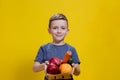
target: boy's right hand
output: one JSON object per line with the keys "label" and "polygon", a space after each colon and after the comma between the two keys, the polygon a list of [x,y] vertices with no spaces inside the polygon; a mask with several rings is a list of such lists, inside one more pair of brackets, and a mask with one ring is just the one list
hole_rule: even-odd
{"label": "boy's right hand", "polygon": [[46,64],[45,63],[35,62],[34,61],[33,70],[35,72],[36,72],[46,69]]}

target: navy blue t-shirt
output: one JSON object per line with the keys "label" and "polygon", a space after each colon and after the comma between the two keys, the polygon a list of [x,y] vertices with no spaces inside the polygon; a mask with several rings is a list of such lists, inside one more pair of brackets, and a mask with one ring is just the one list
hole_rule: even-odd
{"label": "navy blue t-shirt", "polygon": [[[72,54],[71,58],[73,59],[73,63],[77,63],[80,64],[80,60],[79,59],[76,51],[75,48],[66,43],[63,45],[55,45],[51,43],[49,43],[41,46],[35,59],[35,61],[42,63],[44,63],[44,62],[49,60],[49,59],[53,57],[57,57],[61,59],[63,59],[64,55],[68,50],[72,52]],[[49,80],[46,78],[45,76],[45,80]],[[68,80],[73,80],[73,78],[72,78]]]}
{"label": "navy blue t-shirt", "polygon": [[65,53],[69,50],[73,53],[72,54],[71,58],[72,58],[74,63],[80,63],[80,60],[79,59],[76,51],[75,48],[66,43],[63,45],[55,45],[51,43],[49,43],[41,46],[35,59],[35,61],[42,63],[44,63],[44,62],[49,60],[49,59],[53,57],[57,57],[61,59],[63,59]]}

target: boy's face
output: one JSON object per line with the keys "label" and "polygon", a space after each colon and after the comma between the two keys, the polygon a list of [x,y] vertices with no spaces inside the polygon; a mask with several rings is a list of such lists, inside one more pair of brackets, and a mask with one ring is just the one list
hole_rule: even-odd
{"label": "boy's face", "polygon": [[55,42],[59,42],[64,40],[64,38],[68,32],[68,26],[66,21],[64,20],[56,20],[52,21],[49,29],[49,33],[52,35],[53,39]]}

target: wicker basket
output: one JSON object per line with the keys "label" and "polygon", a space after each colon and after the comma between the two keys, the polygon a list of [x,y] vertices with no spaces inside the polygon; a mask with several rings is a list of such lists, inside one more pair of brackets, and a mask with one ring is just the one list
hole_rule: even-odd
{"label": "wicker basket", "polygon": [[74,68],[71,69],[73,70],[69,73],[57,74],[50,74],[46,73],[46,72],[45,70],[45,74],[48,79],[49,80],[57,80],[70,79],[72,78],[72,75],[74,71]]}
{"label": "wicker basket", "polygon": [[67,79],[71,79],[72,78],[72,74],[68,73],[60,74],[56,74],[52,75],[54,74],[48,74],[47,72],[46,76],[48,79],[49,80],[60,80]]}

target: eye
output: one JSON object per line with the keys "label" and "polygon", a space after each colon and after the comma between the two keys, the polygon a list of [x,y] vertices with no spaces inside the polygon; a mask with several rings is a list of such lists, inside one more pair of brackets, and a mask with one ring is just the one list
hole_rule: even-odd
{"label": "eye", "polygon": [[57,27],[53,27],[52,29],[57,29]]}
{"label": "eye", "polygon": [[53,29],[57,29],[55,26]]}
{"label": "eye", "polygon": [[62,27],[63,30],[67,28],[63,27]]}

